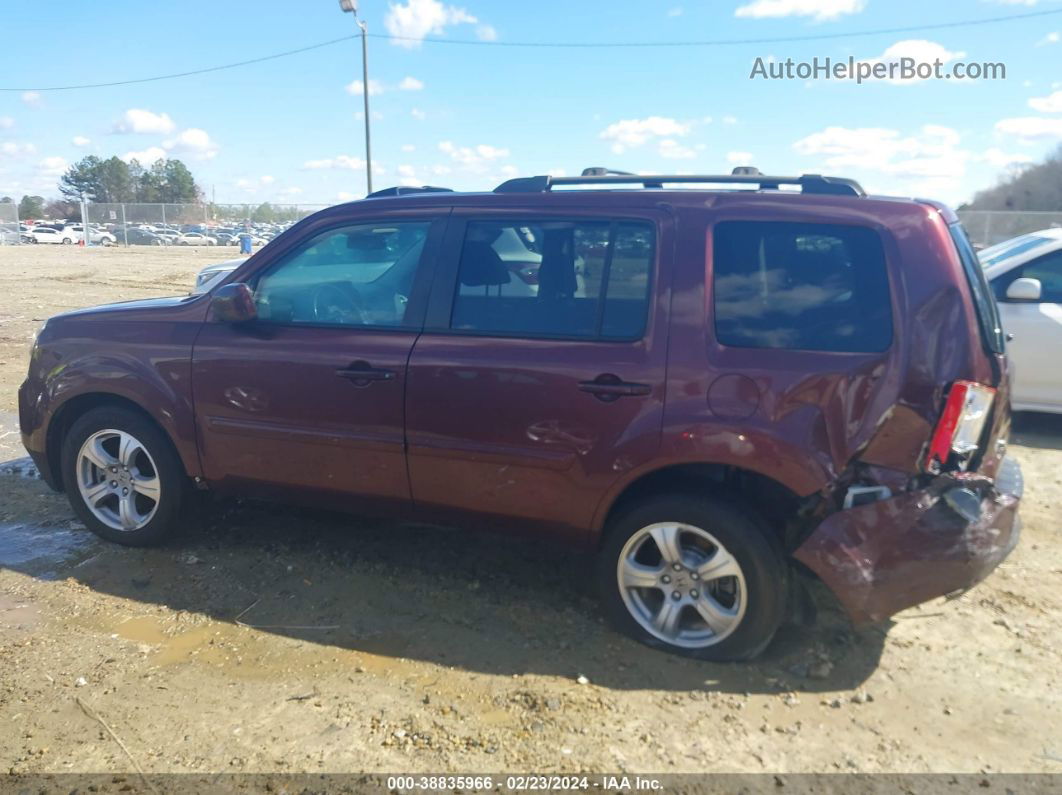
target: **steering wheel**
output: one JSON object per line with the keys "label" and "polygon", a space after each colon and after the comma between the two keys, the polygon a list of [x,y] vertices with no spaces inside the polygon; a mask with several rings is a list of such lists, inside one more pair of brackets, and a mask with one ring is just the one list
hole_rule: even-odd
{"label": "steering wheel", "polygon": [[325,284],[316,288],[313,294],[312,304],[314,319],[319,322],[337,325],[368,325],[368,320],[361,306],[360,295],[352,288],[345,290],[336,284]]}

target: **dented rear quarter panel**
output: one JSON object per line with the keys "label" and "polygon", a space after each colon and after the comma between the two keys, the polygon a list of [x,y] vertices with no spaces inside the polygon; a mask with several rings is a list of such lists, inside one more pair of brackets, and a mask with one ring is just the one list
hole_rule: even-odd
{"label": "dented rear quarter panel", "polygon": [[[737,194],[709,196],[701,206],[679,206],[681,235],[671,309],[672,336],[662,452],[672,464],[700,459],[756,471],[780,482],[802,497],[830,490],[856,462],[895,472],[898,481],[917,473],[919,460],[942,406],[947,386],[957,378],[993,383],[992,368],[980,343],[976,317],[944,218],[936,208],[914,202],[871,199],[856,201],[804,196],[743,197]],[[712,231],[715,224],[729,220],[780,221],[862,225],[877,231],[885,251],[893,311],[894,338],[891,347],[883,353],[850,353],[727,347],[716,340],[712,315]],[[715,400],[721,384],[727,400]]]}

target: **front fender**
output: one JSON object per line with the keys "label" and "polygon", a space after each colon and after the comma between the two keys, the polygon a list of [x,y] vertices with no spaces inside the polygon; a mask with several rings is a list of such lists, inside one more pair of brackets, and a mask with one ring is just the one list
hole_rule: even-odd
{"label": "front fender", "polygon": [[130,349],[109,350],[105,353],[87,350],[45,350],[36,352],[35,371],[22,387],[20,416],[24,443],[31,454],[49,455],[56,440],[51,434],[56,422],[66,422],[71,407],[85,405],[86,398],[111,396],[132,403],[157,422],[172,441],[186,471],[191,477],[202,476],[197,447],[190,383],[190,345],[175,344],[168,350],[160,346],[153,348],[151,357]]}

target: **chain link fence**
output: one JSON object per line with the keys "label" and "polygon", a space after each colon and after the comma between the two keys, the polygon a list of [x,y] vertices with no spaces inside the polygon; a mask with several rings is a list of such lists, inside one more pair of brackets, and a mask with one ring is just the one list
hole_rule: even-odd
{"label": "chain link fence", "polygon": [[973,243],[980,247],[986,247],[1017,236],[1044,229],[1062,227],[1062,212],[990,211],[975,211],[965,210],[957,213]]}
{"label": "chain link fence", "polygon": [[0,245],[11,245],[18,244],[20,239],[19,228],[18,205],[12,202],[0,202]]}
{"label": "chain link fence", "polygon": [[195,203],[191,204],[95,203],[89,203],[87,209],[92,243],[124,245],[235,245],[235,236],[244,231],[254,234],[256,243],[268,239],[296,221],[328,206],[324,204],[304,205]]}
{"label": "chain link fence", "polygon": [[[243,231],[268,236],[329,205],[323,204],[298,204],[294,205],[263,203],[231,204],[197,203],[186,204],[88,203],[90,242],[123,245],[165,245],[174,243],[183,233],[204,235],[214,240],[209,245],[230,243],[233,236]],[[985,247],[1019,235],[1047,228],[1062,227],[1062,212],[986,211],[965,210],[957,213],[975,245]],[[27,240],[19,231],[18,204],[0,202],[0,245],[15,245]]]}

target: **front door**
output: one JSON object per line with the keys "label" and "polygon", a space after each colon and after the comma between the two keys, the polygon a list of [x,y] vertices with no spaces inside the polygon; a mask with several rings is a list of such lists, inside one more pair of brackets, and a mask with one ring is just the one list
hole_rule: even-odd
{"label": "front door", "polygon": [[443,519],[452,513],[483,519],[501,529],[525,523],[570,534],[586,530],[604,493],[616,480],[650,460],[658,448],[662,422],[666,344],[665,286],[659,282],[660,252],[669,250],[672,223],[664,213],[640,218],[582,217],[553,213],[479,215],[455,211],[433,289],[425,333],[417,341],[410,360],[406,405],[410,471],[414,503],[428,515]]}
{"label": "front door", "polygon": [[[992,286],[999,302],[1001,321],[1005,332],[1014,336],[1007,346],[1007,353],[1010,361],[1012,382],[1011,400],[1015,409],[1062,411],[1062,369],[1059,365],[1059,353],[1062,349],[1062,250],[1032,260],[993,280]],[[1041,285],[1041,300],[1036,302],[1016,301],[1006,298],[1006,290],[1016,278],[1037,279]]]}
{"label": "front door", "polygon": [[282,488],[408,504],[410,495],[404,448],[403,405],[408,357],[422,325],[427,286],[443,219],[410,218],[395,222],[335,222],[326,229],[312,228],[304,240],[251,277],[259,319],[247,325],[231,325],[208,318],[195,344],[193,356],[194,395],[202,461],[206,478],[216,486],[269,493]]}

